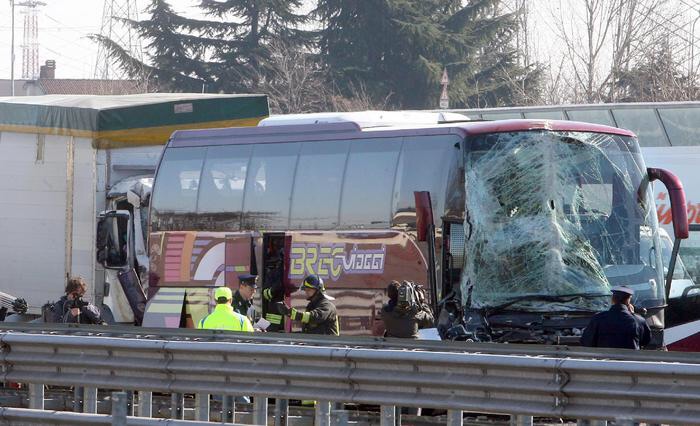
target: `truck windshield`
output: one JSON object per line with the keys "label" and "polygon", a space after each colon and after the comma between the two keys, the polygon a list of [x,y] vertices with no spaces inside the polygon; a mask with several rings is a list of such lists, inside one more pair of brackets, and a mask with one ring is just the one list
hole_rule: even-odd
{"label": "truck windshield", "polygon": [[610,287],[626,284],[635,290],[634,303],[647,307],[663,305],[664,300],[662,250],[654,250],[650,261],[641,261],[640,236],[650,234],[649,244],[660,249],[658,229],[651,191],[645,184],[646,170],[635,138],[614,135],[582,132],[527,131],[481,135],[467,139],[465,153],[466,217],[465,222],[466,262],[461,284],[463,300],[472,309],[508,306],[509,311],[598,311],[606,309],[609,303]]}

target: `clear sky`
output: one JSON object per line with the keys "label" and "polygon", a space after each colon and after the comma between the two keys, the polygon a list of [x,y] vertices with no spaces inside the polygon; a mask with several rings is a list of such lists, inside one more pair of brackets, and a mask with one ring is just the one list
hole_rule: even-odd
{"label": "clear sky", "polygon": [[[56,78],[93,78],[97,54],[97,45],[86,37],[100,32],[104,0],[42,0],[46,5],[38,8],[39,42],[39,65],[43,64],[48,59],[56,59]],[[10,79],[11,13],[11,0],[0,0],[0,79]],[[15,6],[15,78],[21,78],[22,68],[23,20],[23,7]],[[192,17],[198,14],[194,6],[199,0],[169,0],[175,10]],[[148,4],[149,0],[136,0],[138,8],[142,11]],[[16,5],[24,0],[15,0]]]}

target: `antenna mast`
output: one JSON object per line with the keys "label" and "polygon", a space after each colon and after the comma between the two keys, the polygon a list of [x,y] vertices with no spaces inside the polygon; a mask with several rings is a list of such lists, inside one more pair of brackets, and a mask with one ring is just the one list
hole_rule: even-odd
{"label": "antenna mast", "polygon": [[[104,0],[102,21],[100,35],[108,39],[122,47],[131,57],[141,61],[143,57],[142,50],[141,41],[135,29],[122,20],[138,20],[138,11],[137,0]],[[98,43],[98,49],[97,60],[94,72],[94,78],[99,79],[124,79],[126,76],[126,72],[118,67],[109,56],[109,51],[103,43]]]}
{"label": "antenna mast", "polygon": [[39,76],[39,53],[38,30],[38,7],[46,4],[36,0],[27,0],[16,4],[25,8],[23,9],[24,19],[22,53],[22,78],[36,80]]}

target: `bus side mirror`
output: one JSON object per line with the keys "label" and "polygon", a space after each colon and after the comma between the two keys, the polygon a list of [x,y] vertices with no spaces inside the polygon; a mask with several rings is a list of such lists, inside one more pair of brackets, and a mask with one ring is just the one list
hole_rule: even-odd
{"label": "bus side mirror", "polygon": [[689,229],[688,225],[686,200],[684,190],[680,179],[674,174],[667,170],[656,168],[648,168],[647,171],[649,177],[649,181],[660,180],[667,188],[670,200],[673,225],[675,239],[687,239],[689,235]]}
{"label": "bus side mirror", "polygon": [[416,210],[416,219],[417,241],[426,241],[428,237],[428,227],[434,223],[432,207],[429,191],[414,191]]}

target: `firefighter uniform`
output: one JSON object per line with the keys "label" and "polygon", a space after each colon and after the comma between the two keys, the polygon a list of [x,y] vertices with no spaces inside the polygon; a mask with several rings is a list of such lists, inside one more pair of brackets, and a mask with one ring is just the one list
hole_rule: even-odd
{"label": "firefighter uniform", "polygon": [[230,289],[226,287],[218,287],[215,292],[215,297],[217,304],[213,312],[200,320],[197,326],[198,329],[210,329],[235,331],[252,332],[254,331],[250,321],[247,317],[236,312],[231,305],[232,293]]}
{"label": "firefighter uniform", "polygon": [[[581,345],[591,347],[638,349],[649,344],[651,337],[651,331],[644,318],[630,311],[629,307],[623,303],[616,303],[607,311],[595,314],[581,336]],[[627,300],[632,294],[632,290],[627,287],[617,287],[613,289],[613,296],[623,297],[627,296]]]}
{"label": "firefighter uniform", "polygon": [[302,333],[312,334],[339,335],[339,329],[338,318],[335,305],[330,301],[335,299],[326,294],[322,279],[314,274],[306,277],[301,288],[311,288],[316,290],[315,294],[310,298],[305,311],[301,312],[294,308],[290,308],[282,303],[278,304],[278,310],[285,315],[289,315],[292,320],[302,322]]}
{"label": "firefighter uniform", "polygon": [[283,315],[277,307],[276,302],[284,299],[285,295],[284,287],[282,283],[282,278],[277,270],[272,270],[266,277],[266,285],[262,292],[263,301],[266,302],[267,309],[264,318],[272,324],[270,331],[281,331],[283,328]]}

